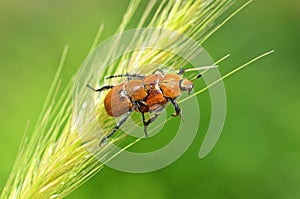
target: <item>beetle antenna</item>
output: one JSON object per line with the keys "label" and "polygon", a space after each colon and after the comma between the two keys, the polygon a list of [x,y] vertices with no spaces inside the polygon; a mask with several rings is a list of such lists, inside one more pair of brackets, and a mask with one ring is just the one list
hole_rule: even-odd
{"label": "beetle antenna", "polygon": [[106,77],[106,79],[116,78],[121,77],[131,77],[144,78],[145,76],[138,74],[133,74],[125,73],[127,74],[122,74],[114,75]]}
{"label": "beetle antenna", "polygon": [[97,92],[96,89],[91,86],[92,85],[87,84],[87,87],[94,91],[95,92]]}
{"label": "beetle antenna", "polygon": [[217,65],[214,65],[210,66],[206,66],[195,68],[188,69],[184,72],[188,71],[186,72],[200,70],[204,70],[203,72],[199,74],[195,77],[190,80],[191,81],[193,81],[197,79],[201,78],[204,73],[211,69],[216,68],[219,66]]}
{"label": "beetle antenna", "polygon": [[115,86],[110,85],[104,86],[98,89],[93,88],[91,85],[87,84],[87,87],[94,91],[95,92],[101,92],[101,91],[113,88]]}
{"label": "beetle antenna", "polygon": [[[231,56],[229,55],[231,54],[228,54],[222,58],[216,62],[215,61],[215,65],[209,66],[207,66],[199,67],[205,70],[200,74],[198,75],[194,78],[193,77],[191,81],[201,78],[203,74],[209,70],[209,69],[213,68],[217,68],[218,66],[217,64],[221,62]],[[199,69],[200,70],[199,68],[192,68],[190,69],[186,69],[190,71],[191,71]]]}
{"label": "beetle antenna", "polygon": [[195,77],[190,80],[192,82],[197,79],[201,78],[203,74],[201,73],[199,74]]}

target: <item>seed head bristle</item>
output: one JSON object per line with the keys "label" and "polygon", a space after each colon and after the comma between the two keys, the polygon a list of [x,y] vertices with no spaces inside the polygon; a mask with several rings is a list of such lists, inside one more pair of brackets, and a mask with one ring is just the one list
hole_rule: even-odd
{"label": "seed head bristle", "polygon": [[[92,45],[90,55],[81,67],[92,66],[94,70],[83,73],[81,69],[76,76],[84,77],[80,82],[83,86],[78,88],[76,84],[76,78],[72,79],[63,91],[60,91],[60,75],[67,53],[67,46],[64,51],[63,55],[40,117],[31,133],[25,135],[12,172],[1,195],[1,199],[14,198],[62,198],[73,191],[103,168],[104,164],[99,162],[94,156],[90,154],[87,148],[92,147],[103,160],[104,163],[118,154],[108,157],[106,156],[111,149],[109,144],[98,148],[99,138],[98,134],[90,133],[97,131],[99,124],[103,130],[100,134],[104,134],[114,126],[115,121],[107,116],[103,106],[103,94],[94,94],[95,104],[87,104],[84,97],[90,95],[91,90],[86,88],[87,83],[94,88],[103,84],[106,76],[131,72],[148,73],[161,65],[170,66],[170,70],[174,70],[186,64],[186,60],[176,56],[176,52],[167,52],[161,49],[138,49],[123,55],[117,60],[110,60],[117,54],[119,49],[125,47],[120,45],[120,37],[116,37],[110,48],[106,49],[105,56],[97,63],[97,45],[104,26],[100,26],[99,31]],[[231,4],[232,0],[203,0],[199,1],[187,0],[180,0],[160,1],[150,0],[137,27],[140,28],[144,27],[171,30],[192,38],[201,44],[225,23],[222,23],[218,26],[213,26],[216,20]],[[182,41],[178,42],[177,34],[169,35],[159,31],[152,31],[151,34],[137,34],[132,38],[132,42],[139,43],[147,42],[154,45],[159,42],[162,46],[173,46],[177,50],[184,49],[186,44]],[[139,7],[141,0],[132,0],[116,33],[123,33]],[[99,71],[102,65],[109,66],[105,71]],[[86,111],[88,106],[93,106],[94,112]],[[119,80],[114,78],[109,81],[116,84]],[[125,137],[121,134],[115,141],[121,140]],[[86,139],[82,140],[78,133],[80,132]],[[91,82],[89,81],[97,76],[97,81]],[[191,55],[196,48],[189,49]],[[127,146],[132,146],[138,139]],[[84,119],[85,123],[78,125]],[[152,67],[143,67],[147,65]]]}

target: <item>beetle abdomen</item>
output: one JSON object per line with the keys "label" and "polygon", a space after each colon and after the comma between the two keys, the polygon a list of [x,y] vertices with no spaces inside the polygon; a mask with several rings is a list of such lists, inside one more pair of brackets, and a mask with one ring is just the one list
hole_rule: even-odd
{"label": "beetle abdomen", "polygon": [[114,117],[118,117],[126,113],[132,108],[132,104],[129,98],[127,97],[126,92],[124,88],[124,83],[122,83],[112,88],[107,95],[104,100],[104,104],[106,111],[108,115]]}

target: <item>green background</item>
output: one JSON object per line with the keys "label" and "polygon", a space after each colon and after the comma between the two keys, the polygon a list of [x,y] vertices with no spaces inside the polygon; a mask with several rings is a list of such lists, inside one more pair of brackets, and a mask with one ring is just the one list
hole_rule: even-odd
{"label": "green background", "polygon": [[[134,174],[124,173],[108,168],[104,169],[84,185],[67,197],[71,199],[82,198],[251,198],[300,198],[300,113],[300,94],[299,90],[300,80],[299,56],[300,38],[300,2],[296,0],[266,0],[254,2],[209,39],[204,46],[215,60],[228,53],[232,54],[231,58],[223,62],[221,70],[223,74],[265,51],[275,49],[276,53],[255,63],[224,81],[226,87],[228,111],[225,126],[220,139],[213,151],[205,159],[199,160],[197,156],[209,119],[209,107],[207,92],[199,96],[203,123],[193,144],[181,158],[171,165],[161,170],[145,174]],[[69,43],[70,49],[63,73],[63,83],[66,84],[70,78],[77,70],[87,54],[100,23],[106,24],[103,39],[112,35],[119,24],[129,1],[107,0],[66,1],[8,0],[0,0],[0,174],[0,189],[1,191],[12,167],[27,119],[36,120],[55,72],[64,45]],[[246,1],[237,1],[235,8]],[[149,138],[147,145],[153,144]]]}

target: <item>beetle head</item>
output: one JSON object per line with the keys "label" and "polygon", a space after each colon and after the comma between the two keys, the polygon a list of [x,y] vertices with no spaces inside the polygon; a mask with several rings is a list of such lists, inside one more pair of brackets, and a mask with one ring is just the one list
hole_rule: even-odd
{"label": "beetle head", "polygon": [[189,95],[192,90],[194,86],[194,84],[192,83],[193,82],[187,79],[181,79],[179,83],[179,84],[181,91],[188,91],[188,93]]}

